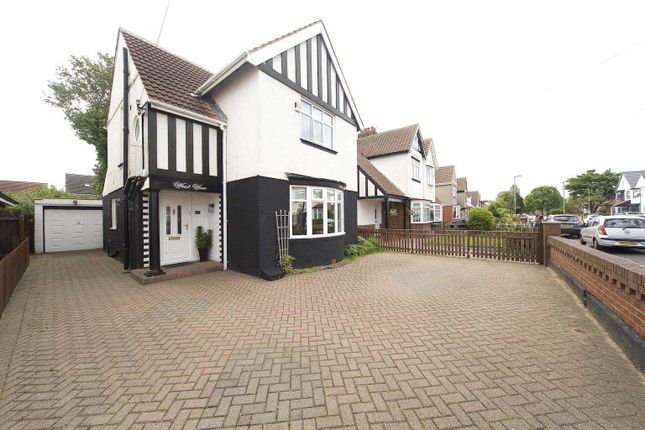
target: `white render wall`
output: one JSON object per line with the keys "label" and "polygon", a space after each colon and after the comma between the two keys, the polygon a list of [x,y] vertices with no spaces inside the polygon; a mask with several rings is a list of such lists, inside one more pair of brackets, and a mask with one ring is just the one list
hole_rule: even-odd
{"label": "white render wall", "polygon": [[[410,195],[411,169],[411,155],[408,153],[402,153],[385,156],[372,158],[369,161],[403,192],[407,195]],[[422,196],[414,196],[414,198],[422,198]]]}
{"label": "white render wall", "polygon": [[[383,201],[379,199],[359,199],[358,202],[358,225],[375,225],[375,223],[379,223],[379,226],[382,222],[382,207]],[[375,210],[376,212],[376,219],[375,216]]]}
{"label": "white render wall", "polygon": [[[123,37],[119,34],[116,53],[107,128],[108,134],[107,168],[103,194],[105,195],[123,186],[123,170],[118,166],[123,160],[123,56],[122,48],[125,44]],[[141,131],[139,139],[135,139],[134,125],[137,114],[137,99],[142,107],[147,102],[148,97],[132,59],[129,56],[129,142],[128,151],[129,165],[128,172],[129,176],[144,175],[145,169],[142,165],[142,136],[147,140],[147,131],[143,120],[140,125]]]}
{"label": "white render wall", "polygon": [[227,140],[227,181],[233,181],[257,175],[284,180],[287,172],[345,182],[349,191],[357,191],[356,174],[356,128],[338,116],[334,116],[334,154],[312,147],[301,142],[301,123],[300,114],[294,106],[304,98],[298,93],[267,74],[255,68],[245,66],[230,80],[220,85],[213,93],[213,98],[228,117]]}

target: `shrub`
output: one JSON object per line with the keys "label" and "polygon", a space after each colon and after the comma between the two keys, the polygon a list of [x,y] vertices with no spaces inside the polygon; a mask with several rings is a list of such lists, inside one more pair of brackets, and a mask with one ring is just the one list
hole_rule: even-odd
{"label": "shrub", "polygon": [[350,244],[346,245],[345,250],[345,256],[352,257],[356,256],[360,256],[370,254],[379,251],[379,247],[377,242],[375,238],[371,237],[366,239],[360,236],[358,238],[358,243],[354,244]]}
{"label": "shrub", "polygon": [[468,228],[472,230],[484,230],[488,231],[493,229],[495,224],[495,218],[489,210],[485,208],[473,208],[469,210],[467,222]]}
{"label": "shrub", "polygon": [[206,231],[204,231],[202,226],[198,226],[196,232],[195,241],[197,249],[210,249],[212,245],[213,237],[213,230],[210,229]]}
{"label": "shrub", "polygon": [[279,263],[283,273],[288,274],[293,273],[293,262],[295,258],[289,254],[285,254],[281,256]]}

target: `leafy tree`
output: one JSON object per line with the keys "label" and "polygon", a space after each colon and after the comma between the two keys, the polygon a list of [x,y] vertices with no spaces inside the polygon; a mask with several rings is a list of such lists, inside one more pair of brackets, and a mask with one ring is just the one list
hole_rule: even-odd
{"label": "leafy tree", "polygon": [[509,190],[499,192],[493,203],[496,203],[495,208],[499,207],[508,209],[512,215],[515,206],[514,201],[514,190],[515,192],[515,201],[517,209],[517,213],[520,213],[524,211],[524,200],[521,195],[519,188],[513,185]]}
{"label": "leafy tree", "polygon": [[71,56],[68,64],[57,68],[55,79],[47,83],[49,91],[46,95],[45,102],[62,110],[67,120],[75,131],[77,137],[96,148],[97,160],[94,169],[95,176],[92,185],[93,192],[99,196],[102,192],[106,172],[107,156],[107,123],[113,66],[114,61],[112,56],[99,52],[96,59],[85,56]]}
{"label": "leafy tree", "polygon": [[547,214],[551,209],[562,208],[562,197],[557,189],[552,186],[539,186],[531,191],[526,197],[524,201],[527,210],[531,212],[540,212],[543,214]]}
{"label": "leafy tree", "polygon": [[473,208],[469,210],[467,222],[468,229],[475,230],[484,230],[488,231],[493,229],[495,225],[495,218],[489,210],[485,208]]}
{"label": "leafy tree", "polygon": [[610,168],[601,173],[594,170],[589,170],[577,176],[568,179],[564,188],[569,192],[573,205],[588,205],[591,213],[596,213],[601,206],[605,206],[614,198],[617,185],[620,177],[619,173],[612,172]]}
{"label": "leafy tree", "polygon": [[34,214],[34,199],[47,198],[72,198],[77,196],[74,194],[65,192],[65,191],[52,186],[49,188],[39,188],[26,190],[18,192],[10,192],[6,194],[19,203],[17,205],[9,208],[7,208],[13,212],[19,212],[25,214]]}

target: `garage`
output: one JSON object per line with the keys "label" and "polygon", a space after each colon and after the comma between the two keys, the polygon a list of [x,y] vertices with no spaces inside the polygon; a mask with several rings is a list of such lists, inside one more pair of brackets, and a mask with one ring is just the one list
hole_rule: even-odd
{"label": "garage", "polygon": [[86,250],[103,248],[103,216],[101,200],[64,199],[40,199],[34,201],[34,229],[35,253],[45,253]]}

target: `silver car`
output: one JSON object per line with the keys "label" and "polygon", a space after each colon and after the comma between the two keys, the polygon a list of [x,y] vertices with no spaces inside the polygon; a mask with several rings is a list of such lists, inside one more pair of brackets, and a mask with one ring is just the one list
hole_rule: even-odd
{"label": "silver car", "polygon": [[581,230],[580,243],[583,244],[590,243],[595,249],[600,249],[604,247],[624,247],[645,249],[645,218],[628,215],[615,215],[613,216],[599,216],[592,220],[590,224]]}

